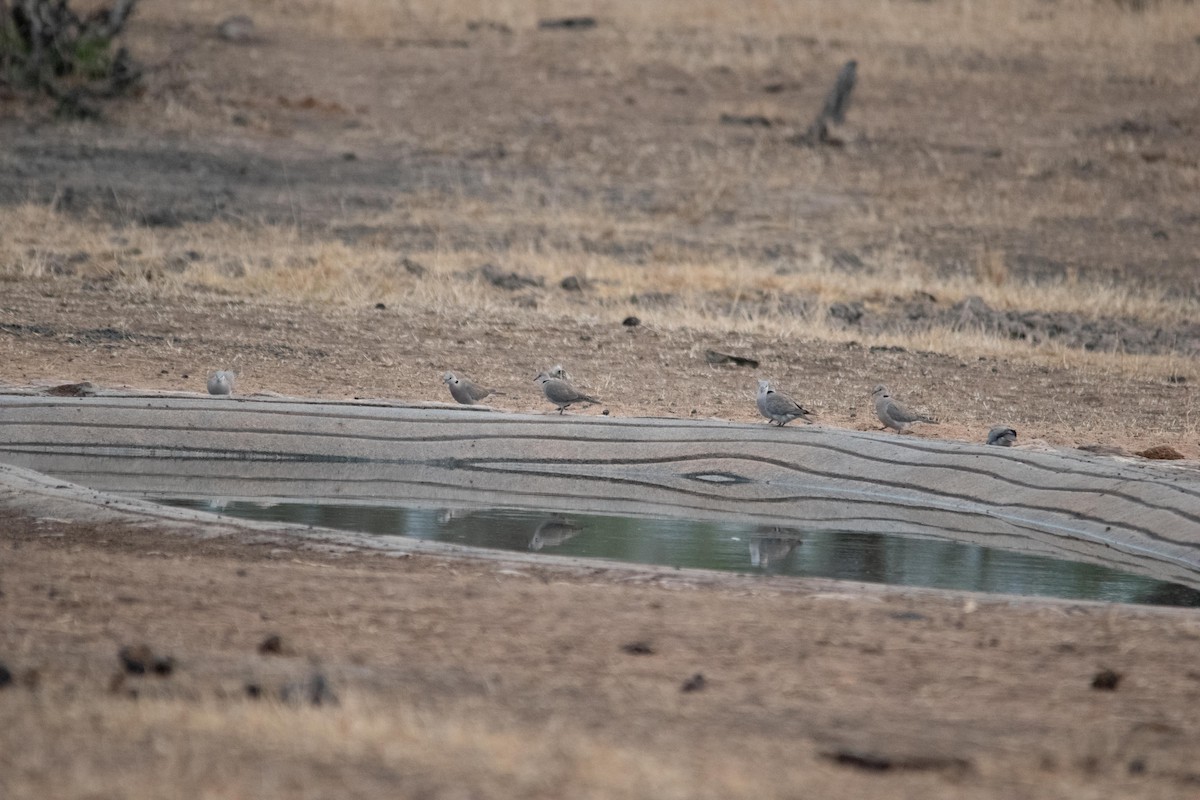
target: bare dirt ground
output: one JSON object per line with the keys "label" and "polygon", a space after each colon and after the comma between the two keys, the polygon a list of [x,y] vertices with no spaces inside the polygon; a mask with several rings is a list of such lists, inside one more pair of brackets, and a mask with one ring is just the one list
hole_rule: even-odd
{"label": "bare dirt ground", "polygon": [[[42,104],[0,93],[0,383],[63,382],[200,391],[209,369],[238,368],[241,390],[337,398],[446,399],[439,375],[451,368],[506,391],[498,408],[543,408],[531,377],[559,361],[614,414],[752,418],[754,378],[771,377],[834,426],[873,425],[867,394],[877,381],[943,421],[915,435],[978,440],[997,422],[1017,426],[1022,440],[1140,450],[1164,443],[1199,459],[1200,179],[1200,24],[1190,3],[1053,2],[711,3],[594,3],[594,29],[540,29],[545,4],[352,0],[193,1],[139,6],[126,43],[149,67],[141,95],[107,105],[102,122],[57,122]],[[1196,766],[1199,627],[1189,612],[965,600],[956,596],[828,590],[743,580],[635,586],[604,570],[589,576],[431,559],[330,558],[11,517],[0,521],[0,659],[15,677],[0,693],[0,793],[6,797],[297,796],[576,796],[1191,797],[1200,791]],[[860,82],[838,147],[797,145],[839,66],[856,57]],[[171,676],[115,678],[118,646],[143,641],[178,660]],[[281,704],[279,687],[323,673],[341,701],[337,707]],[[217,21],[250,10],[258,33],[244,44],[216,37]],[[758,358],[758,370],[708,366],[707,348]],[[1123,674],[1115,692],[1090,686],[1102,669]],[[283,657],[254,650],[270,632],[282,635]],[[699,671],[704,689],[680,690]],[[649,656],[621,649],[645,641]]]}
{"label": "bare dirt ground", "polygon": [[[35,523],[8,514],[4,525],[0,647],[15,683],[0,691],[0,786],[8,797],[160,797],[166,795],[284,797],[701,797],[818,795],[900,797],[1191,797],[1200,785],[1195,756],[1200,727],[1192,710],[1200,699],[1200,624],[1193,613],[1061,603],[1031,603],[907,591],[881,592],[750,578],[634,577],[622,570],[577,572],[415,557],[330,556],[219,539],[203,541],[106,526]],[[130,675],[117,656],[121,647],[143,645],[173,662],[169,675]],[[1108,670],[1120,676],[1114,690],[1092,686]]]}

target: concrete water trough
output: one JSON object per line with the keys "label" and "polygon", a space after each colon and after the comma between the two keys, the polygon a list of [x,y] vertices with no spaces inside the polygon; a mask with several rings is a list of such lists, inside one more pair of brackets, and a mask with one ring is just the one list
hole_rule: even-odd
{"label": "concrete water trough", "polygon": [[[225,398],[107,393],[91,397],[55,397],[32,393],[0,396],[0,462],[94,490],[91,503],[113,502],[111,496],[151,499],[331,503],[357,506],[508,509],[644,518],[672,518],[811,530],[923,537],[1095,565],[1200,589],[1200,472],[1071,451],[1040,452],[812,426],[782,428],[720,421],[513,414],[463,407],[425,407],[313,402],[278,398]],[[34,486],[28,474],[9,470],[3,502],[13,505]]]}

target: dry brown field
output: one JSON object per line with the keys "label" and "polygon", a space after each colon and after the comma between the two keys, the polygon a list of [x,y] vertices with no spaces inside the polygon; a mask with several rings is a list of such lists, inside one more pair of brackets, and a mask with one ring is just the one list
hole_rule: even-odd
{"label": "dry brown field", "polygon": [[[505,410],[549,410],[530,379],[540,368],[561,362],[610,414],[754,419],[754,379],[770,377],[834,427],[872,428],[868,391],[878,381],[943,421],[914,435],[978,441],[997,422],[1015,425],[1023,442],[1139,450],[1165,444],[1200,459],[1200,8],[1182,0],[1000,0],[441,2],[366,0],[181,0],[139,5],[125,42],[147,71],[138,94],[105,104],[101,121],[55,120],[50,106],[0,87],[0,384],[59,383],[201,391],[210,369],[238,369],[240,390],[339,399],[447,400],[439,375],[452,368],[506,391]],[[632,581],[620,570],[586,575],[428,558],[333,557],[224,540],[209,543],[8,515],[0,520],[0,660],[16,678],[0,695],[0,797],[1198,797],[1199,628],[1194,613],[739,580]],[[858,60],[858,85],[836,146],[800,142],[842,63]],[[178,660],[171,677],[115,679],[118,647],[141,640]],[[296,707],[273,692],[318,670],[329,678],[341,704]],[[252,15],[257,33],[246,43],[217,37],[217,22],[239,12]],[[708,365],[709,348],[759,359],[758,370]],[[593,15],[592,29],[542,28],[541,19]],[[1124,675],[1115,692],[1090,688],[1101,669]],[[268,633],[282,636],[283,656],[254,650]],[[694,672],[707,676],[703,691],[679,691]],[[621,650],[635,640],[652,644],[645,658]]]}

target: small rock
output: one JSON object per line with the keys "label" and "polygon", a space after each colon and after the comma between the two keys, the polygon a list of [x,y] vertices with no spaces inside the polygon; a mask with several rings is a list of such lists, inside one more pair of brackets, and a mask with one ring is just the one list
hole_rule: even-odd
{"label": "small rock", "polygon": [[829,306],[828,312],[831,317],[838,319],[849,325],[857,324],[862,318],[865,312],[862,302],[853,302],[851,303],[835,303]]}
{"label": "small rock", "polygon": [[650,643],[641,640],[623,644],[621,648],[625,653],[635,655],[649,655],[654,654],[654,650]]}
{"label": "small rock", "polygon": [[8,688],[13,682],[13,675],[6,665],[0,663],[0,689]]}
{"label": "small rock", "polygon": [[706,681],[702,673],[696,673],[684,682],[681,687],[681,692],[688,693],[703,690],[706,685]]}
{"label": "small rock", "polygon": [[723,353],[711,349],[705,351],[705,359],[707,363],[714,365],[731,365],[741,367],[757,368],[761,362],[752,358]]}
{"label": "small rock", "polygon": [[562,279],[560,286],[563,290],[575,292],[581,292],[587,285],[587,281],[579,278],[579,276],[571,275]]}
{"label": "small rock", "polygon": [[1115,691],[1123,677],[1121,674],[1109,669],[1104,669],[1097,673],[1092,679],[1091,686],[1093,689],[1106,691]]}
{"label": "small rock", "polygon": [[386,304],[382,302],[378,302],[373,306],[377,310],[386,310],[387,308]]}
{"label": "small rock", "polygon": [[261,698],[263,695],[263,690],[261,685],[256,683],[251,682],[244,685],[244,690],[248,698],[256,700]]}
{"label": "small rock", "polygon": [[597,21],[595,17],[587,16],[570,16],[572,17],[550,18],[546,18],[538,20],[538,25],[539,29],[550,30],[563,30],[580,31],[592,29],[597,26]]}
{"label": "small rock", "polygon": [[636,316],[628,316],[622,320],[622,325],[630,328],[639,326],[641,324],[641,320]]}
{"label": "small rock", "polygon": [[1168,445],[1159,445],[1134,453],[1137,455],[1147,459],[1158,460],[1180,460],[1186,457],[1174,448]]}
{"label": "small rock", "polygon": [[234,15],[227,18],[218,23],[216,30],[218,37],[226,41],[237,44],[246,44],[254,42],[258,38],[255,23],[248,15]]}
{"label": "small rock", "polygon": [[79,383],[59,385],[46,390],[46,394],[53,396],[68,397],[88,397],[95,396],[96,392],[96,386],[87,380]]}
{"label": "small rock", "polygon": [[151,672],[161,676],[169,676],[174,670],[174,659],[168,656],[156,655],[148,645],[140,644],[120,648],[118,656],[127,674],[144,675]]}
{"label": "small rock", "polygon": [[470,273],[477,275],[494,286],[511,291],[515,291],[527,287],[544,287],[544,280],[540,277],[520,274],[514,271],[504,272],[490,262],[479,267]]}
{"label": "small rock", "polygon": [[744,115],[722,113],[719,118],[720,124],[729,125],[739,125],[751,127],[771,127],[773,123],[770,119],[765,116],[756,114]]}
{"label": "small rock", "polygon": [[282,637],[277,634],[270,634],[258,644],[258,652],[261,654],[283,654],[283,644]]}

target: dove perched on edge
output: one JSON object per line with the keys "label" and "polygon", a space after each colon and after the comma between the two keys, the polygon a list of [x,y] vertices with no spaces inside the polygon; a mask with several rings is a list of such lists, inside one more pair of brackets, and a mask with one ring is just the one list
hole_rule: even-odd
{"label": "dove perched on edge", "polygon": [[758,382],[757,407],[761,415],[765,417],[772,423],[782,426],[795,419],[801,419],[808,424],[813,424],[808,417],[812,412],[805,409],[790,397],[772,389],[769,381],[760,379]]}
{"label": "dove perched on edge", "polygon": [[989,445],[1010,447],[1016,442],[1017,433],[1014,428],[1006,426],[996,426],[991,429],[988,434],[986,444]]}
{"label": "dove perched on edge", "polygon": [[207,390],[210,395],[232,395],[233,391],[233,386],[236,375],[233,371],[225,370],[220,370],[210,374],[207,381]]}
{"label": "dove perched on edge", "polygon": [[568,406],[578,402],[595,403],[602,402],[598,399],[581,393],[565,380],[553,378],[546,372],[541,372],[535,380],[541,387],[544,395],[549,401],[557,406],[561,415]]}
{"label": "dove perched on edge", "polygon": [[495,390],[479,386],[466,378],[458,376],[454,373],[448,371],[443,374],[442,380],[447,385],[454,400],[461,404],[472,405],[493,394],[503,394]]}
{"label": "dove perched on edge", "polygon": [[912,423],[919,422],[938,424],[936,419],[912,411],[894,399],[885,385],[880,384],[875,386],[871,394],[874,401],[877,417],[884,426],[892,428],[903,434]]}

